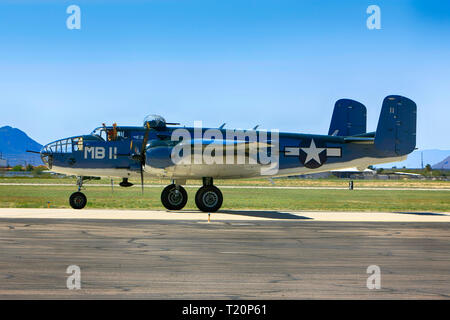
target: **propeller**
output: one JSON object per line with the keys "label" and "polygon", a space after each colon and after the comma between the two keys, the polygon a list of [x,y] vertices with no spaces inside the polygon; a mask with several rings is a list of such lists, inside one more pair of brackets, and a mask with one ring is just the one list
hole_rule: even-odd
{"label": "propeller", "polygon": [[148,122],[146,122],[146,130],[144,136],[140,153],[136,153],[131,156],[133,160],[134,160],[140,163],[140,171],[141,183],[141,187],[142,195],[144,192],[144,177],[143,168],[145,164],[146,158],[146,145],[147,145],[150,126]]}
{"label": "propeller", "polygon": [[150,128],[150,124],[146,121],[145,126],[146,130],[144,136],[142,144],[140,151],[140,153],[137,147],[138,146],[134,146],[134,153],[131,153],[131,151],[133,148],[133,140],[130,144],[130,153],[127,154],[117,154],[117,156],[124,156],[131,157],[131,159],[139,163],[140,165],[141,188],[142,194],[144,193],[144,168],[143,170],[146,160],[146,145],[147,145]]}

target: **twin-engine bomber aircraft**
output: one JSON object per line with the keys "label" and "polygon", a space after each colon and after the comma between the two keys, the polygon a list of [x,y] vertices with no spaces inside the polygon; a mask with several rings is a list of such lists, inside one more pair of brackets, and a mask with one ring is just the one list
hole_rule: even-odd
{"label": "twin-engine bomber aircraft", "polygon": [[213,183],[214,178],[226,179],[287,176],[341,169],[352,167],[364,168],[370,165],[404,160],[416,147],[416,104],[411,100],[402,96],[392,95],[384,99],[376,132],[366,132],[366,108],[362,103],[348,99],[338,100],[335,105],[328,135],[318,135],[259,130],[234,130],[224,129],[224,125],[218,128],[202,128],[197,125],[193,127],[182,127],[177,123],[167,123],[161,116],[146,117],[143,127],[105,126],[97,128],[90,134],[62,139],[44,146],[40,152],[42,160],[54,172],[77,176],[78,191],[70,195],[70,205],[76,209],[83,209],[87,203],[87,197],[80,191],[84,181],[97,177],[122,178],[121,187],[133,186],[127,179],[140,176],[143,191],[144,176],[172,179],[172,183],[163,189],[161,196],[162,203],[168,210],[180,210],[186,205],[188,197],[184,185],[187,179],[201,179],[204,185],[196,192],[195,203],[200,210],[207,212],[217,211],[222,205],[223,197],[221,192]]}

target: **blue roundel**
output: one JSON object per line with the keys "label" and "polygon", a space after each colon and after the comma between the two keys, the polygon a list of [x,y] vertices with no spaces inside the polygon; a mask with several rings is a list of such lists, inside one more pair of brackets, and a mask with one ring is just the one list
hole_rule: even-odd
{"label": "blue roundel", "polygon": [[304,164],[304,166],[308,168],[313,169],[317,168],[321,166],[326,162],[327,158],[326,153],[327,148],[324,142],[318,139],[306,139],[301,141],[300,147],[299,154],[300,161]]}

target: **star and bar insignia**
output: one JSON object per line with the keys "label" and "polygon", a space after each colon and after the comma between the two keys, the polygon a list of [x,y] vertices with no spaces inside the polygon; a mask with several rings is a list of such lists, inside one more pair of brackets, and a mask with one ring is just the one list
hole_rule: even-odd
{"label": "star and bar insignia", "polygon": [[326,162],[328,157],[341,157],[342,152],[340,147],[327,147],[322,141],[318,140],[310,139],[312,140],[302,140],[299,147],[290,147],[286,146],[284,149],[285,156],[293,156],[298,157],[305,167],[312,169],[317,168],[321,166]]}

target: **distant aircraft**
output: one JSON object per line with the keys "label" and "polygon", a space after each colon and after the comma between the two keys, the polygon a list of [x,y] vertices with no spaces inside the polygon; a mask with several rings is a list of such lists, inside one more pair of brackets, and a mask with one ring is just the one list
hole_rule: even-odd
{"label": "distant aircraft", "polygon": [[140,177],[143,192],[144,177],[166,178],[173,181],[161,193],[162,204],[169,210],[180,210],[185,206],[188,198],[184,185],[188,179],[202,179],[203,186],[195,193],[195,202],[200,211],[215,212],[221,207],[223,199],[222,193],[213,183],[215,179],[228,179],[285,176],[327,171],[353,167],[364,168],[370,165],[404,160],[416,147],[416,104],[410,99],[395,94],[384,99],[376,132],[366,132],[366,109],[364,105],[351,99],[340,99],[335,104],[328,135],[289,133],[251,129],[247,130],[233,130],[224,128],[225,124],[218,128],[182,127],[177,123],[167,123],[161,116],[150,116],[145,119],[143,126],[100,126],[88,135],[81,135],[58,140],[44,146],[40,152],[43,162],[54,172],[77,176],[78,191],[70,195],[70,205],[76,209],[83,209],[87,203],[87,198],[81,191],[83,181],[98,177],[122,178],[120,186],[130,188],[129,178]]}

